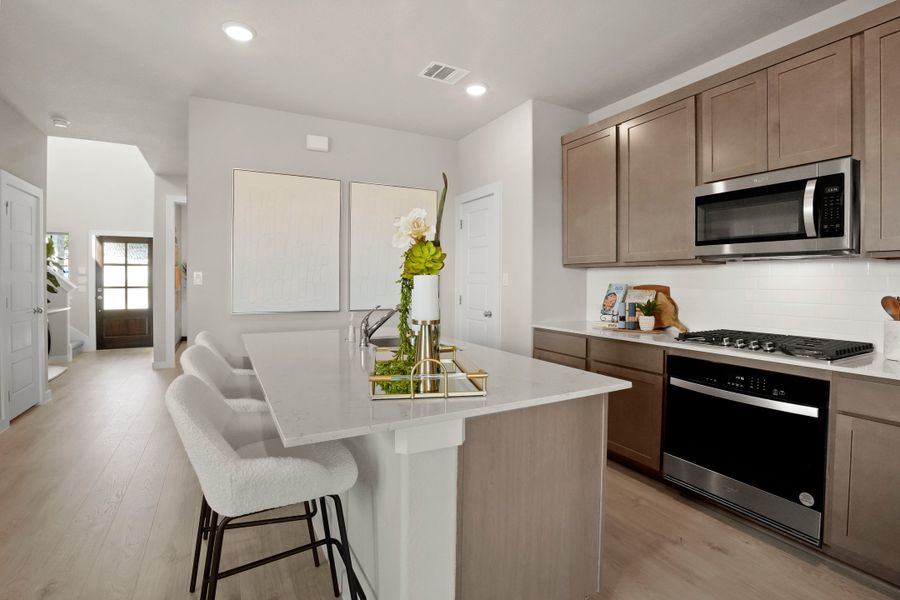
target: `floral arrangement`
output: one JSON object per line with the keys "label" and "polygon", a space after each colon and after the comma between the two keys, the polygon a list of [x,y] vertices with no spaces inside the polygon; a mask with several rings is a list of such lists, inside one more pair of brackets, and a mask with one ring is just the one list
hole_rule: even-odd
{"label": "floral arrangement", "polygon": [[[443,188],[439,199],[435,224],[429,225],[427,219],[427,210],[415,207],[408,215],[399,217],[394,222],[393,246],[405,250],[401,267],[401,276],[397,283],[401,286],[400,302],[398,306],[399,323],[398,327],[399,339],[398,347],[392,360],[376,363],[375,374],[384,375],[409,374],[414,366],[414,358],[413,335],[408,323],[413,287],[413,275],[436,275],[443,269],[446,255],[441,249],[440,240],[441,224],[448,186],[447,176],[443,172]],[[389,393],[408,393],[408,382],[381,383],[383,389]]]}

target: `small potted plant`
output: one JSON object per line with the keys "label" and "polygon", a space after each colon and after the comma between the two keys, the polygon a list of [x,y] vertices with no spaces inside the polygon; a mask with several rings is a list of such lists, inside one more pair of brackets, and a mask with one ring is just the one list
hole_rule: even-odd
{"label": "small potted plant", "polygon": [[651,331],[655,328],[656,322],[656,314],[659,308],[658,303],[655,299],[651,299],[646,302],[636,305],[641,314],[638,319],[640,330],[645,331]]}

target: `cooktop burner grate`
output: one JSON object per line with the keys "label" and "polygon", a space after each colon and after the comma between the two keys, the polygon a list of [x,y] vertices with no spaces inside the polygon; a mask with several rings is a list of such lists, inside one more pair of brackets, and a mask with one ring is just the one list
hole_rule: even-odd
{"label": "cooktop burner grate", "polygon": [[679,341],[712,345],[772,353],[779,352],[789,355],[831,361],[873,352],[875,347],[872,343],[766,333],[721,329],[715,330],[683,333],[678,336]]}

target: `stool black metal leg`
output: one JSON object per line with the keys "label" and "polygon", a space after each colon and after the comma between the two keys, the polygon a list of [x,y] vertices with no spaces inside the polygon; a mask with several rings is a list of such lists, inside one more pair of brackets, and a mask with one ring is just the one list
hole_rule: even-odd
{"label": "stool black metal leg", "polygon": [[201,508],[196,539],[191,576],[190,587],[191,594],[195,591],[199,560],[203,537],[206,531],[206,526],[209,510],[210,510],[204,496],[201,503]]}
{"label": "stool black metal leg", "polygon": [[208,594],[205,600],[215,600],[216,595],[218,578],[223,538],[226,527],[226,525],[233,519],[225,516],[216,528],[213,542],[214,546],[208,591]]}
{"label": "stool black metal leg", "polygon": [[[210,528],[211,522],[211,512],[209,509],[207,512],[206,518],[203,524],[204,528],[203,535],[203,540],[207,540],[209,535]],[[205,501],[205,496],[204,499]]]}
{"label": "stool black metal leg", "polygon": [[[316,537],[313,522],[311,518],[307,520],[308,532],[311,544],[316,541]],[[316,567],[320,567],[320,560],[318,550],[318,548],[313,548],[312,553],[313,553],[314,563]],[[306,501],[304,504],[305,510],[307,514],[311,514],[310,502]]]}
{"label": "stool black metal leg", "polygon": [[336,597],[340,597],[340,590],[338,584],[333,552],[333,545],[327,511],[326,502],[326,498],[324,497],[319,499],[324,529],[325,539],[330,541],[326,546],[332,580],[334,595]]}
{"label": "stool black metal leg", "polygon": [[347,533],[341,498],[337,495],[331,495],[333,500],[338,523],[343,562],[347,572],[348,580],[353,600],[366,600],[366,597],[362,589],[353,567],[350,552],[349,539]]}
{"label": "stool black metal leg", "polygon": [[[215,541],[215,535],[208,542],[202,582],[200,600],[206,600],[210,578],[212,557],[214,551]],[[207,529],[214,531],[218,524],[218,514],[214,511],[210,510],[208,517],[208,525]]]}

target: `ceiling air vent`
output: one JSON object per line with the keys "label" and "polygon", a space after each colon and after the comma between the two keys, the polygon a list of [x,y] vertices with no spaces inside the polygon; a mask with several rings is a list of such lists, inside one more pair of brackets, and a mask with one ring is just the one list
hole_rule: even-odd
{"label": "ceiling air vent", "polygon": [[431,61],[418,75],[426,79],[437,81],[451,85],[458,83],[463,78],[470,73],[470,71],[434,61]]}

